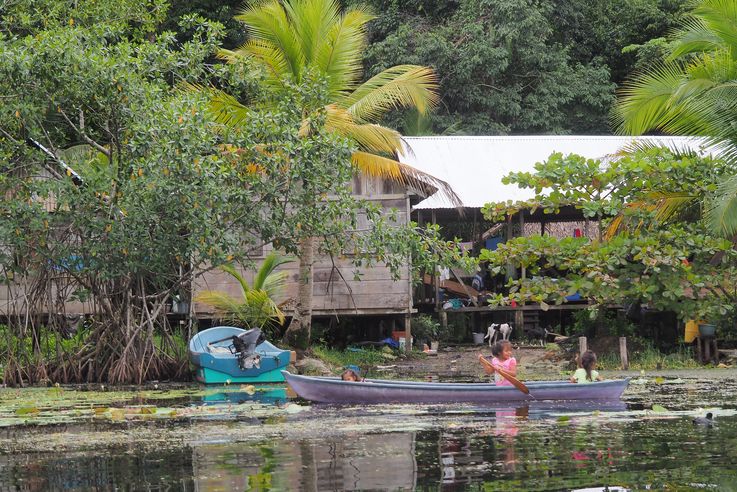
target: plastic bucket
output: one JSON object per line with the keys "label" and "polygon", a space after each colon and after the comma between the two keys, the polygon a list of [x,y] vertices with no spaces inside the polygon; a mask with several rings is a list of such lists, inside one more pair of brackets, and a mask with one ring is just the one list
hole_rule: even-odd
{"label": "plastic bucket", "polygon": [[475,333],[475,332],[471,335],[473,335],[473,340],[474,344],[479,345],[483,344],[484,342],[484,333]]}
{"label": "plastic bucket", "polygon": [[[406,348],[406,337],[399,337],[399,349],[401,350],[405,350]],[[414,337],[413,339],[413,336],[410,340],[410,349],[411,349]]]}
{"label": "plastic bucket", "polygon": [[715,325],[711,324],[700,324],[698,328],[699,332],[699,336],[707,337],[711,337],[715,335],[716,327]]}
{"label": "plastic bucket", "polygon": [[685,343],[692,343],[699,334],[699,322],[692,320],[688,320],[685,325],[684,340]]}

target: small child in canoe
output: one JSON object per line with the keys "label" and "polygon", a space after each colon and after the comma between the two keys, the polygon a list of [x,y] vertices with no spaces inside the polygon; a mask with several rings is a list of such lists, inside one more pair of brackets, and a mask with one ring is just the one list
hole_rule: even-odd
{"label": "small child in canoe", "polygon": [[360,370],[357,366],[353,365],[347,365],[345,369],[341,375],[341,379],[344,381],[350,381],[359,382],[364,380],[360,376]]}
{"label": "small child in canoe", "polygon": [[[516,370],[517,364],[516,358],[512,356],[512,344],[507,340],[502,340],[495,343],[492,347],[492,353],[493,357],[490,364],[501,369],[515,377],[517,374]],[[488,374],[494,373],[495,382],[497,386],[512,386],[512,383],[507,380],[496,372],[493,368],[482,362],[485,372]],[[478,358],[484,358],[488,363],[488,358],[485,358],[481,353]]]}
{"label": "small child in canoe", "polygon": [[580,361],[581,368],[580,366],[571,377],[569,382],[573,383],[584,384],[603,380],[603,379],[596,370],[597,358],[596,354],[592,350],[588,350],[582,354]]}

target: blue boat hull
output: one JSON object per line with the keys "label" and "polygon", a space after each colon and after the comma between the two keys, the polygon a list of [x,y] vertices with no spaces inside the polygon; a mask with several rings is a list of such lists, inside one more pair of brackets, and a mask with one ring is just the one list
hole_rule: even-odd
{"label": "blue boat hull", "polygon": [[236,355],[224,350],[231,344],[230,340],[216,343],[212,342],[231,336],[237,336],[247,331],[236,327],[220,326],[205,330],[195,335],[189,342],[189,349],[190,359],[196,370],[196,379],[201,382],[207,384],[250,383],[277,383],[285,380],[281,370],[287,367],[290,361],[290,351],[280,349],[266,341],[256,346],[256,352],[261,356],[260,367],[254,367],[247,369],[240,369]]}

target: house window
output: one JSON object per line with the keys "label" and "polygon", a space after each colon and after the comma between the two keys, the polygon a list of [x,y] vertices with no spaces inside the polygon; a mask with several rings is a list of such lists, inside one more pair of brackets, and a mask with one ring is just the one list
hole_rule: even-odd
{"label": "house window", "polygon": [[353,194],[356,195],[361,195],[362,193],[362,176],[360,173],[356,173],[353,177],[352,184]]}

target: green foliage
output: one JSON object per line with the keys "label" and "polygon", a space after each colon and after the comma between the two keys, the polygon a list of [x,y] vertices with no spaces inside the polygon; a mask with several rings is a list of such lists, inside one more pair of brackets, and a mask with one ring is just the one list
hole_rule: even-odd
{"label": "green foliage", "polygon": [[334,349],[321,345],[316,345],[312,347],[314,355],[334,367],[341,369],[348,365],[355,365],[363,370],[377,365],[386,364],[387,360],[386,355],[382,350],[364,349],[360,351],[342,351]]}
{"label": "green foliage", "polygon": [[[733,0],[704,0],[693,4],[690,14],[685,17],[665,48],[665,55],[636,74],[624,87],[615,109],[615,122],[620,133],[639,134],[655,131],[681,135],[703,136],[709,144],[717,145],[724,156],[732,162],[737,162],[737,136],[734,125],[735,96],[733,87],[737,74],[737,64],[733,56],[737,45],[737,3]],[[733,176],[721,183],[716,197],[705,201],[705,218],[711,230],[726,237],[732,237],[737,230],[737,203],[734,199],[737,188],[737,179]]]}
{"label": "green foliage", "polygon": [[234,278],[241,285],[242,299],[237,299],[226,293],[217,291],[202,291],[195,299],[210,305],[216,308],[220,316],[229,321],[249,329],[254,327],[263,329],[268,334],[284,322],[285,317],[279,306],[281,302],[285,288],[287,273],[283,271],[275,271],[280,265],[294,261],[290,258],[281,257],[272,251],[264,260],[255,275],[253,285],[249,285],[245,278],[230,264],[221,266],[222,270]]}
{"label": "green foliage", "polygon": [[598,335],[606,335],[620,337],[626,337],[639,336],[638,330],[638,326],[630,322],[617,311],[608,309],[597,309],[593,311],[587,309],[584,309],[573,312],[573,333],[582,333],[586,334],[595,333]]}
{"label": "green foliage", "polygon": [[243,0],[170,0],[171,7],[162,28],[177,33],[178,39],[186,38],[192,35],[191,31],[179,25],[179,21],[184,17],[195,15],[222,24],[225,28],[225,36],[223,40],[224,47],[233,48],[243,44],[246,38],[246,33],[240,24],[234,18],[243,4]]}
{"label": "green foliage", "polygon": [[627,222],[630,226],[622,234],[606,238],[558,238],[538,235],[515,238],[502,245],[494,252],[483,250],[479,259],[487,262],[494,273],[501,273],[509,263],[526,269],[528,277],[510,281],[508,294],[497,294],[491,304],[535,302],[562,304],[567,296],[577,293],[598,305],[625,304],[637,300],[655,309],[676,312],[684,320],[704,315],[709,319],[721,319],[735,310],[737,299],[729,286],[737,279],[737,255],[730,242],[710,234],[701,224],[695,222],[699,213],[683,213],[663,221],[656,208],[641,205],[654,197],[677,193],[686,194],[697,200],[715,192],[719,179],[734,168],[725,162],[673,154],[668,151],[650,149],[635,153],[604,166],[600,162],[572,156],[553,155],[550,161],[538,164],[536,173],[519,173],[510,175],[507,180],[535,189],[537,196],[525,204],[490,204],[483,209],[488,218],[511,213],[525,206],[544,206],[547,212],[554,212],[564,205],[573,205],[583,210],[585,216],[605,221]]}
{"label": "green foliage", "polygon": [[[585,218],[607,221],[621,214],[626,215],[626,219],[638,223],[643,220],[652,221],[654,217],[648,218],[646,209],[631,206],[640,202],[653,202],[671,196],[681,196],[693,202],[700,197],[712,196],[716,191],[721,180],[735,171],[735,166],[724,160],[698,156],[665,148],[650,147],[637,150],[606,162],[596,159],[589,159],[573,154],[565,156],[560,153],[553,153],[546,161],[535,163],[534,172],[513,172],[503,178],[504,184],[516,184],[520,187],[534,190],[536,197],[528,201],[492,203],[486,205],[481,209],[487,219],[500,221],[522,209],[536,210],[541,207],[546,214],[557,214],[563,206],[572,206],[581,210]],[[681,213],[690,215],[691,220],[699,217],[699,211],[694,212],[687,209]]]}
{"label": "green foliage", "polygon": [[[96,4],[113,17],[99,16],[94,23],[23,24],[38,31],[0,37],[0,90],[11,97],[0,98],[0,193],[8,199],[0,203],[1,266],[4,276],[21,281],[57,281],[61,277],[94,300],[99,313],[91,343],[73,364],[89,373],[66,377],[118,381],[168,376],[187,367],[163,353],[154,342],[154,331],[168,339],[164,307],[171,296],[186,290],[197,274],[230,261],[248,262],[249,252],[278,237],[290,239],[302,224],[323,224],[325,217],[337,217],[347,212],[340,200],[308,209],[299,207],[303,196],[315,197],[314,190],[291,185],[307,175],[323,190],[350,196],[344,185],[351,177],[349,165],[338,169],[330,164],[348,160],[351,148],[342,138],[316,131],[307,139],[299,135],[307,105],[321,89],[317,83],[286,88],[283,98],[234,131],[222,131],[212,120],[200,93],[179,90],[178,83],[196,84],[209,78],[233,81],[239,91],[253,82],[242,70],[208,71],[205,61],[213,54],[222,34],[222,26],[189,16],[181,22],[192,34],[189,41],[180,43],[169,33],[138,35],[143,25],[121,23],[118,11],[107,1]],[[36,138],[82,176],[83,184],[75,184],[60,162],[26,144],[26,137]],[[33,308],[42,311],[50,303],[62,305],[74,292],[59,289],[59,299],[33,298]],[[62,18],[71,19],[75,6],[69,6]],[[296,250],[295,243],[284,240],[282,246]],[[131,1],[144,13],[148,6]],[[284,210],[297,210],[286,218]]]}
{"label": "green foliage", "polygon": [[[433,65],[443,82],[444,105],[434,118],[441,129],[459,121],[461,132],[473,134],[500,134],[516,132],[561,132],[569,128],[566,106],[575,102],[587,108],[586,115],[598,111],[601,116],[613,99],[613,89],[607,68],[598,63],[572,61],[565,47],[555,41],[550,16],[555,10],[549,2],[530,2],[526,0],[507,0],[489,3],[477,0],[466,0],[452,8],[452,14],[437,23],[413,16],[368,49],[367,62],[373,71],[381,70],[389,63],[408,63]],[[602,130],[607,126],[600,115],[594,125]]]}
{"label": "green foliage", "polygon": [[429,315],[422,314],[412,318],[411,323],[412,336],[417,340],[422,341],[436,341],[441,339],[444,335],[442,328],[439,322]]}
{"label": "green foliage", "polygon": [[[236,50],[219,50],[219,56],[234,64],[246,61],[261,69],[263,86],[267,89],[260,103],[273,106],[296,88],[302,88],[301,97],[291,102],[302,114],[302,124],[294,137],[313,143],[301,153],[286,152],[283,147],[273,150],[310,164],[289,181],[288,205],[272,204],[293,228],[259,236],[300,257],[300,285],[295,313],[284,337],[285,342],[296,348],[309,348],[312,302],[311,282],[314,254],[351,255],[357,267],[383,262],[398,278],[410,258],[417,271],[435,257],[461,257],[456,251],[441,254],[434,246],[445,247],[449,244],[439,241],[436,229],[419,230],[414,223],[406,227],[398,223],[395,211],[389,211],[387,219],[377,207],[353,198],[347,185],[354,171],[422,189],[429,184],[449,196],[454,203],[459,201],[447,184],[393,159],[402,148],[399,132],[374,123],[392,109],[410,107],[424,113],[437,102],[435,74],[430,68],[409,64],[389,67],[362,83],[361,61],[366,45],[365,27],[372,17],[364,7],[354,5],[341,12],[341,5],[333,0],[281,1],[272,0],[247,6],[236,18],[249,26],[251,39]],[[254,109],[226,91],[208,89],[211,111],[225,131],[238,132],[253,119]],[[332,149],[326,146],[317,153],[315,142],[331,138]],[[364,216],[367,227],[359,227],[359,214]],[[350,159],[345,158],[345,151],[350,151]]]}
{"label": "green foliage", "polygon": [[[629,358],[630,370],[693,369],[701,367],[700,363],[695,359],[692,349],[689,347],[679,346],[677,350],[667,354],[662,352],[645,340],[643,348],[635,352],[630,353]],[[621,361],[618,353],[608,353],[604,354],[597,354],[597,367],[601,370],[617,370],[621,369]]]}
{"label": "green foliage", "polygon": [[[481,259],[488,262],[495,273],[503,270],[508,262],[527,268],[529,277],[510,281],[508,295],[499,294],[491,300],[492,304],[535,302],[561,304],[566,302],[565,297],[577,293],[599,305],[627,303],[636,298],[656,309],[676,312],[682,320],[704,315],[708,319],[723,317],[734,310],[736,300],[728,286],[737,280],[737,255],[729,242],[707,235],[696,226],[676,226],[644,235],[618,236],[606,242],[593,241],[587,238],[569,238],[559,239],[548,236],[536,236],[516,238],[502,245],[494,252],[482,251]],[[722,255],[717,265],[710,264],[716,254]]]}
{"label": "green foliage", "polygon": [[448,324],[446,339],[449,340],[459,342],[464,342],[468,340],[473,327],[473,318],[471,313],[461,313],[447,312]]}
{"label": "green foliage", "polygon": [[[609,133],[608,115],[613,102],[615,85],[631,72],[638,61],[633,54],[621,52],[624,47],[662,36],[672,27],[685,1],[639,0],[609,0],[605,2],[546,0],[533,2],[526,0],[508,0],[491,2],[479,0],[398,2],[391,0],[372,0],[371,4],[379,14],[372,26],[372,41],[367,54],[366,66],[374,73],[393,63],[411,63],[434,66],[442,83],[443,104],[433,118],[436,131],[458,124],[460,131],[468,134],[545,133]],[[401,117],[396,115],[391,124],[401,125]]]}
{"label": "green foliage", "polygon": [[92,331],[80,324],[80,329],[70,336],[65,336],[47,327],[41,327],[34,336],[20,336],[12,329],[6,325],[0,324],[0,361],[5,361],[12,357],[16,357],[20,354],[31,356],[37,360],[52,359],[59,353],[71,354],[79,352],[89,340]]}

